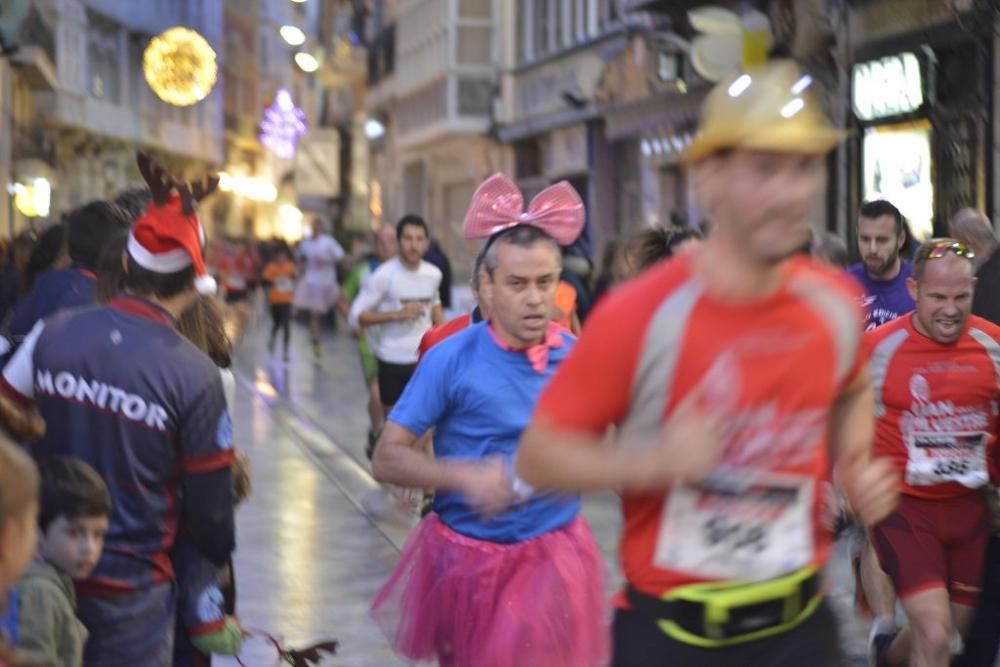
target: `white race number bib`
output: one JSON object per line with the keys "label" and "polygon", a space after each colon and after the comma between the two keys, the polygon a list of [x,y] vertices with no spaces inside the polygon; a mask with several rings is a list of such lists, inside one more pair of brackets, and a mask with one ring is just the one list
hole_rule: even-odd
{"label": "white race number bib", "polygon": [[906,483],[913,486],[920,486],[954,482],[970,488],[978,488],[988,483],[988,474],[986,458],[986,434],[979,432],[938,433],[934,432],[913,432],[904,437],[908,453],[906,472]]}
{"label": "white race number bib", "polygon": [[653,563],[660,568],[680,571],[699,577],[728,580],[762,580],[784,575],[809,565],[814,557],[813,514],[815,481],[806,477],[741,470],[714,473],[697,487],[678,487],[668,493]]}
{"label": "white race number bib", "polygon": [[279,278],[274,282],[274,289],[280,293],[291,293],[294,289],[294,283],[292,279],[285,277]]}

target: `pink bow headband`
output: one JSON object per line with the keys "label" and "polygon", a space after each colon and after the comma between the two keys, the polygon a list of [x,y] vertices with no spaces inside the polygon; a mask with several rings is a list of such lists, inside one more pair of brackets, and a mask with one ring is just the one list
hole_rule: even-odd
{"label": "pink bow headband", "polygon": [[573,187],[567,181],[562,181],[547,188],[533,198],[526,212],[522,193],[504,174],[496,173],[480,184],[474,194],[464,222],[464,235],[466,239],[486,239],[517,225],[527,225],[535,227],[547,233],[561,246],[569,246],[579,237],[585,222],[584,203]]}

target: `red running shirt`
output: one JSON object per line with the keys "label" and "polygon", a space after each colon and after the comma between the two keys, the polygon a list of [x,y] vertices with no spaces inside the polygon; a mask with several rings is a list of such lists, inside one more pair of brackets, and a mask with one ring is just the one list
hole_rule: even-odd
{"label": "red running shirt", "polygon": [[467,313],[454,318],[437,326],[431,328],[422,337],[418,347],[418,364],[429,349],[454,334],[471,325],[471,314]]}
{"label": "red running shirt", "polygon": [[656,596],[687,583],[718,580],[764,579],[825,562],[832,540],[820,521],[823,495],[818,485],[829,477],[827,430],[831,409],[839,395],[858,377],[865,365],[858,288],[848,279],[803,257],[789,261],[782,286],[775,294],[754,303],[725,302],[707,293],[703,281],[693,273],[694,256],[681,256],[653,268],[604,299],[588,320],[578,343],[543,394],[536,412],[541,420],[559,431],[603,434],[608,426],[617,425],[621,447],[656,442],[665,420],[694,388],[702,390],[703,409],[715,411],[724,421],[728,443],[722,465],[700,489],[623,495],[624,529],[619,553],[627,582],[642,592]]}
{"label": "red running shirt", "polygon": [[875,394],[876,430],[875,453],[892,459],[902,476],[901,492],[925,499],[949,499],[972,493],[985,484],[996,458],[997,408],[1000,372],[1000,327],[976,316],[970,317],[966,330],[956,342],[948,345],[939,343],[918,332],[913,324],[913,316],[907,316],[886,324],[865,335],[871,352],[871,369]]}

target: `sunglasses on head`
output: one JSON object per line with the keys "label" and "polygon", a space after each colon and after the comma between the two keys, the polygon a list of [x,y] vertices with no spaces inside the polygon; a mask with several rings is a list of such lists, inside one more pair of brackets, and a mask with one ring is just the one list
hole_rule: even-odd
{"label": "sunglasses on head", "polygon": [[967,245],[959,241],[952,239],[933,239],[922,245],[917,254],[918,258],[923,260],[938,259],[944,257],[950,253],[962,258],[973,259],[975,255],[972,249]]}

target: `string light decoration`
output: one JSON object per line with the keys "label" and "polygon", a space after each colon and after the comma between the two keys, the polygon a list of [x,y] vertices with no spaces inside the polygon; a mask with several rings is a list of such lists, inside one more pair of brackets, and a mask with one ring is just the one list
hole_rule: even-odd
{"label": "string light decoration", "polygon": [[284,159],[292,158],[295,154],[298,137],[305,133],[307,129],[305,112],[295,106],[288,91],[284,89],[279,89],[271,106],[265,110],[263,119],[260,125],[261,133],[259,137],[261,144],[268,148],[278,157]]}
{"label": "string light decoration", "polygon": [[218,71],[215,52],[204,37],[192,30],[178,26],[169,29],[152,39],[144,52],[143,68],[146,81],[159,98],[169,104],[182,107],[190,106],[206,98],[216,83]]}

